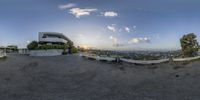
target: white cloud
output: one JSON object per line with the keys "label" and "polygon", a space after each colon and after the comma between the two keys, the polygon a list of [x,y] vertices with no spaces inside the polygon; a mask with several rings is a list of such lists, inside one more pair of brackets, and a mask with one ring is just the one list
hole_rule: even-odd
{"label": "white cloud", "polygon": [[77,5],[73,3],[69,3],[64,5],[59,5],[59,8],[62,10],[74,7],[75,6]]}
{"label": "white cloud", "polygon": [[91,12],[94,12],[98,10],[96,9],[90,9],[84,8],[86,9],[77,8],[74,8],[70,9],[70,12],[68,12],[76,16],[76,18],[80,18],[82,16],[90,15]]}
{"label": "white cloud", "polygon": [[146,37],[142,38],[133,38],[128,42],[131,43],[136,43],[134,44],[139,43],[150,43],[150,39]]}
{"label": "white cloud", "polygon": [[116,32],[116,29],[115,24],[111,24],[113,25],[109,25],[108,24],[107,29],[113,32]]}
{"label": "white cloud", "polygon": [[136,32],[136,26],[130,27],[125,26],[123,29],[124,31],[128,33],[132,32]]}
{"label": "white cloud", "polygon": [[116,38],[112,36],[108,37],[112,40],[113,40],[113,43],[117,43],[117,38]]}
{"label": "white cloud", "polygon": [[32,41],[27,40],[29,41],[26,41],[27,45],[28,44]]}
{"label": "white cloud", "polygon": [[106,11],[108,12],[104,12],[103,15],[106,17],[117,17],[118,15],[118,13],[111,11]]}
{"label": "white cloud", "polygon": [[125,31],[129,33],[131,32],[129,31],[131,31],[129,27],[125,27]]}
{"label": "white cloud", "polygon": [[110,36],[109,38],[111,39],[113,43],[112,46],[115,47],[122,47],[126,45],[118,43],[118,39],[116,37]]}

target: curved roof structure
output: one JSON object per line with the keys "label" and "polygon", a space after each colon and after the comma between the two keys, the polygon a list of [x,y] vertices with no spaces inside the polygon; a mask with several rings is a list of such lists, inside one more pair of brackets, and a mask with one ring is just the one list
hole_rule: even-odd
{"label": "curved roof structure", "polygon": [[39,42],[54,43],[63,43],[72,42],[70,39],[61,33],[53,32],[39,32],[39,33],[38,37],[39,35],[38,40]]}

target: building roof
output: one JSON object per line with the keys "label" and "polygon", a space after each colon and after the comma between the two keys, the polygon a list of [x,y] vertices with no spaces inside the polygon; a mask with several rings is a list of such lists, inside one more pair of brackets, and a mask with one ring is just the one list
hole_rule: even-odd
{"label": "building roof", "polygon": [[73,42],[71,40],[62,33],[54,32],[39,32],[39,34],[43,34],[43,36],[55,36],[60,37],[68,41],[69,42]]}

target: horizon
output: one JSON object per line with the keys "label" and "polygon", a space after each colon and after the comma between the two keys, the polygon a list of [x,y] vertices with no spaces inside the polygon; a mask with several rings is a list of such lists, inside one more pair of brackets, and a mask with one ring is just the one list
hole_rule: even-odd
{"label": "horizon", "polygon": [[38,32],[57,32],[62,33],[69,38],[74,42],[76,46],[86,46],[91,48],[107,50],[114,50],[125,51],[162,50],[166,51],[173,50],[180,50],[180,38],[184,35],[188,33],[195,33],[197,36],[197,40],[200,41],[199,37],[200,35],[200,29],[197,27],[200,26],[199,19],[200,15],[198,12],[200,1],[196,0],[187,1],[177,0],[171,0],[165,1],[155,0],[151,1],[145,0],[126,0],[120,1],[112,0],[106,1],[108,0],[92,0],[94,1],[86,0],[42,0],[20,0],[16,1],[10,0],[0,0],[0,14],[1,12],[0,21],[0,28],[1,26],[0,35],[0,46],[13,45],[18,45],[20,49],[26,47],[27,43],[34,40],[38,40]]}

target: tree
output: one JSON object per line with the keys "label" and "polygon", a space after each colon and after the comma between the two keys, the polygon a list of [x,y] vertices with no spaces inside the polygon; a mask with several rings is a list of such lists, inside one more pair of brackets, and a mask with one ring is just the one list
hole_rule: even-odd
{"label": "tree", "polygon": [[180,40],[181,45],[182,49],[182,53],[183,57],[192,57],[197,55],[198,47],[198,43],[196,37],[197,36],[193,33],[189,33],[189,34],[183,36]]}
{"label": "tree", "polygon": [[68,42],[67,43],[69,51],[69,54],[72,54],[73,53],[72,50],[74,46],[73,47],[73,42],[70,41]]}
{"label": "tree", "polygon": [[65,43],[63,46],[63,55],[67,54],[66,50],[69,48],[69,45]]}
{"label": "tree", "polygon": [[7,47],[14,51],[18,51],[18,46],[16,45],[8,45]]}
{"label": "tree", "polygon": [[27,45],[27,48],[30,50],[34,50],[38,48],[38,42],[37,41],[33,41]]}

